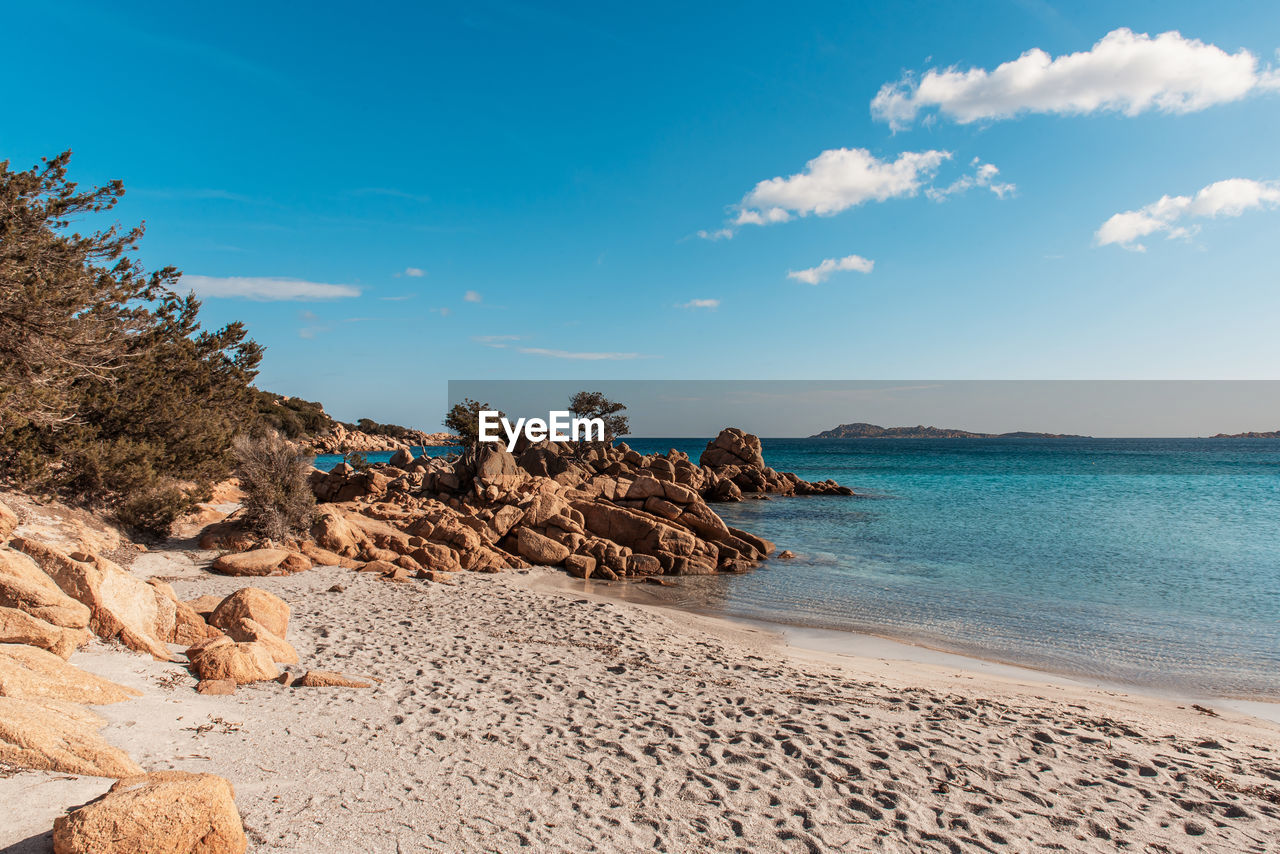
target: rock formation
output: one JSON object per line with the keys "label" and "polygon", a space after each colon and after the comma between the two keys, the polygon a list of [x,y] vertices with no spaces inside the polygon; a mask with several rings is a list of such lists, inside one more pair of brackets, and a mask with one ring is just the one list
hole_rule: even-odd
{"label": "rock formation", "polygon": [[[770,555],[774,544],[729,526],[710,508],[708,501],[740,500],[746,495],[851,495],[853,491],[832,482],[811,483],[766,467],[759,438],[730,427],[709,443],[698,464],[679,452],[643,456],[628,447],[521,442],[512,454],[497,443],[487,443],[458,457],[414,457],[406,451],[395,455],[394,462],[357,470],[344,463],[327,472],[313,471],[312,488],[320,503],[309,542],[273,544],[276,548],[378,573],[391,582],[422,578],[447,581],[447,573],[463,570],[491,572],[534,565],[563,566],[576,577],[609,579],[741,571]],[[208,528],[201,539],[243,549],[259,545],[230,522]],[[265,548],[220,557],[215,565],[221,572],[234,565],[266,568],[278,556]]]}
{"label": "rock formation", "polygon": [[178,771],[164,771],[127,777],[116,782],[104,796],[57,819],[54,825],[54,854],[245,854],[247,842],[230,783],[219,776]]}

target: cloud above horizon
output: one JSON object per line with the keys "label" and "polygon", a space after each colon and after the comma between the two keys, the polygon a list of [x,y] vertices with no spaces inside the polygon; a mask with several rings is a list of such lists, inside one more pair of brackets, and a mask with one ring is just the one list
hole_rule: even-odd
{"label": "cloud above horizon", "polygon": [[816,285],[827,280],[833,274],[839,272],[856,272],[867,274],[871,273],[874,267],[875,261],[853,254],[837,259],[825,259],[817,266],[806,269],[794,271],[788,271],[787,278],[797,280],[812,285]]}
{"label": "cloud above horizon", "polygon": [[1248,211],[1280,207],[1280,181],[1258,181],[1250,179],[1235,178],[1216,182],[1203,188],[1193,196],[1166,196],[1142,208],[1112,215],[1095,233],[1095,243],[1100,246],[1115,244],[1132,251],[1145,252],[1147,247],[1138,241],[1147,236],[1162,234],[1168,239],[1187,238],[1199,231],[1196,224],[1180,224],[1183,220],[1237,217]]}
{"label": "cloud above horizon", "polygon": [[958,123],[1006,119],[1027,113],[1082,115],[1098,112],[1118,112],[1130,117],[1151,110],[1180,115],[1241,99],[1252,92],[1280,89],[1280,75],[1245,49],[1230,55],[1219,47],[1169,31],[1153,37],[1121,27],[1106,34],[1090,50],[1054,57],[1036,47],[990,71],[981,68],[929,70],[921,77],[910,74],[883,86],[871,102],[871,115],[896,131],[909,127],[921,112],[932,110]]}
{"label": "cloud above horizon", "polygon": [[941,163],[952,157],[948,151],[903,152],[894,160],[881,160],[864,148],[843,148],[824,151],[807,163],[803,171],[784,178],[780,176],[759,182],[742,200],[734,225],[761,225],[784,222],[810,215],[831,216],[869,201],[915,196],[927,180],[932,178]]}
{"label": "cloud above horizon", "polygon": [[349,285],[320,283],[291,278],[269,277],[214,277],[185,274],[180,279],[180,287],[192,289],[199,297],[220,298],[238,298],[256,301],[312,301],[359,297],[362,292],[360,288]]}
{"label": "cloud above horizon", "polygon": [[482,297],[479,292],[472,290],[467,290],[464,295],[464,301],[474,303],[478,303],[482,302]]}
{"label": "cloud above horizon", "polygon": [[415,278],[420,278],[426,276],[426,271],[420,268],[414,267],[406,267],[402,272],[394,274],[397,278],[401,276]]}
{"label": "cloud above horizon", "polygon": [[718,299],[692,299],[687,302],[677,304],[677,308],[696,309],[717,309],[722,302]]}

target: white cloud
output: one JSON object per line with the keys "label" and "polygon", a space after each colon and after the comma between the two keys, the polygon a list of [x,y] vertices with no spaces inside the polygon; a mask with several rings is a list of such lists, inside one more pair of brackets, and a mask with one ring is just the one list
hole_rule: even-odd
{"label": "white cloud", "polygon": [[725,227],[717,230],[700,230],[696,232],[696,236],[702,239],[713,241],[717,241],[725,239],[732,239],[735,233],[732,228]]}
{"label": "white cloud", "polygon": [[517,349],[522,354],[545,356],[558,359],[595,361],[600,360],[630,360],[644,357],[640,353],[617,352],[581,352],[552,349],[526,347]]}
{"label": "white cloud", "polygon": [[944,151],[904,152],[892,161],[878,159],[866,149],[835,149],[825,151],[807,163],[804,171],[785,178],[777,177],[760,182],[742,199],[735,225],[766,225],[809,215],[830,216],[868,201],[883,201],[890,198],[914,196],[923,184],[951,154]]}
{"label": "white cloud", "polygon": [[1193,196],[1166,196],[1140,209],[1118,213],[1109,218],[1095,233],[1096,245],[1115,244],[1134,251],[1145,251],[1146,247],[1137,241],[1152,234],[1164,234],[1167,239],[1189,237],[1199,228],[1194,224],[1179,224],[1184,220],[1239,216],[1247,211],[1280,206],[1280,181],[1257,181],[1249,179],[1234,178],[1207,185]]}
{"label": "white cloud", "polygon": [[361,296],[361,289],[350,285],[318,283],[289,278],[261,277],[215,277],[192,275],[183,275],[181,279],[182,286],[195,291],[198,296],[220,298],[240,298],[259,301],[323,300]]}
{"label": "white cloud", "polygon": [[441,317],[447,317],[452,314],[452,310],[447,307],[441,307],[439,308],[431,308],[430,311],[441,315]]}
{"label": "white cloud", "polygon": [[426,271],[420,268],[412,267],[406,267],[401,273],[397,273],[396,276],[398,277],[402,276],[414,278],[420,278],[426,276]]}
{"label": "white cloud", "polygon": [[464,300],[473,303],[480,303],[482,300],[482,296],[477,291],[469,290],[464,293]]}
{"label": "white cloud", "polygon": [[1003,199],[1013,194],[1016,190],[1016,184],[998,181],[999,169],[993,164],[981,162],[980,158],[974,158],[970,165],[974,168],[973,174],[963,175],[951,184],[942,188],[929,187],[925,191],[926,196],[933,201],[942,202],[949,196],[965,192],[975,187],[981,187],[989,190],[999,198]]}
{"label": "white cloud", "polygon": [[812,285],[816,285],[828,279],[834,272],[851,271],[867,274],[873,271],[875,261],[854,254],[837,259],[825,259],[818,266],[798,271],[788,271],[787,277]]}
{"label": "white cloud", "polygon": [[521,336],[513,335],[486,335],[482,336],[474,336],[472,340],[483,345],[498,348],[507,348],[510,342],[521,340]]}
{"label": "white cloud", "polygon": [[946,117],[963,124],[986,119],[1006,119],[1022,113],[1086,114],[1099,111],[1120,112],[1130,117],[1151,109],[1171,113],[1188,113],[1240,99],[1255,90],[1280,89],[1280,74],[1268,67],[1260,67],[1257,58],[1244,48],[1233,54],[1170,30],[1153,38],[1122,27],[1107,34],[1089,50],[1055,57],[1036,47],[990,71],[981,68],[929,70],[919,79],[910,74],[895,82],[885,84],[871,102],[872,115],[897,130],[911,125],[920,112],[933,108]]}
{"label": "white cloud", "polygon": [[685,303],[677,304],[677,308],[698,309],[696,308],[717,309],[722,302],[718,299],[693,299]]}

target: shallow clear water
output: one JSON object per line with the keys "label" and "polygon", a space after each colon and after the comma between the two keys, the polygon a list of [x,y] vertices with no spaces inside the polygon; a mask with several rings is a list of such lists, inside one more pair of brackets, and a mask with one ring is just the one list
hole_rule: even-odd
{"label": "shallow clear water", "polygon": [[[871,497],[777,499],[716,506],[729,523],[762,535],[799,554],[797,561],[776,561],[743,576],[688,579],[673,594],[678,603],[731,615],[791,624],[863,631],[1063,672],[1210,694],[1280,698],[1280,440],[773,440],[763,443],[768,464],[808,479],[833,478]],[[706,440],[633,440],[629,444],[643,452],[680,448],[696,459]]]}
{"label": "shallow clear water", "polygon": [[[763,442],[768,464],[812,480],[833,478],[867,496],[792,498],[715,506],[730,524],[759,534],[800,555],[795,561],[773,561],[745,575],[681,579],[677,588],[649,588],[676,605],[785,624],[861,631],[1065,673],[1199,693],[1280,699],[1280,440],[828,440],[774,439]],[[644,454],[676,447],[697,460],[706,439],[631,439],[628,444]],[[342,460],[338,454],[316,460],[326,470]],[[366,455],[373,462],[389,460],[389,453]],[[428,448],[433,457],[455,449]]]}

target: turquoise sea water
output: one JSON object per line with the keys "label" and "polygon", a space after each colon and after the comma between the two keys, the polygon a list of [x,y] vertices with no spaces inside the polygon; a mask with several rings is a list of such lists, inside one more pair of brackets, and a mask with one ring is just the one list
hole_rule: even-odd
{"label": "turquoise sea water", "polygon": [[[833,478],[870,497],[777,499],[716,506],[730,524],[758,533],[801,555],[796,561],[776,561],[743,576],[691,579],[676,594],[688,605],[731,615],[789,624],[862,631],[1066,673],[1217,695],[1280,698],[1280,440],[774,440],[763,442],[767,464],[809,479]],[[696,458],[706,441],[638,440],[629,443],[642,453],[676,447]]]}
{"label": "turquoise sea water", "polygon": [[[730,524],[758,533],[799,554],[795,561],[773,561],[745,575],[681,579],[678,588],[656,590],[677,605],[770,622],[867,632],[1054,671],[1195,693],[1280,699],[1280,440],[837,440],[765,439],[765,458],[772,467],[812,479],[833,478],[866,496],[794,498],[715,506]],[[644,453],[679,448],[696,460],[706,439],[632,439],[628,444]],[[341,458],[318,460],[327,469]]]}

